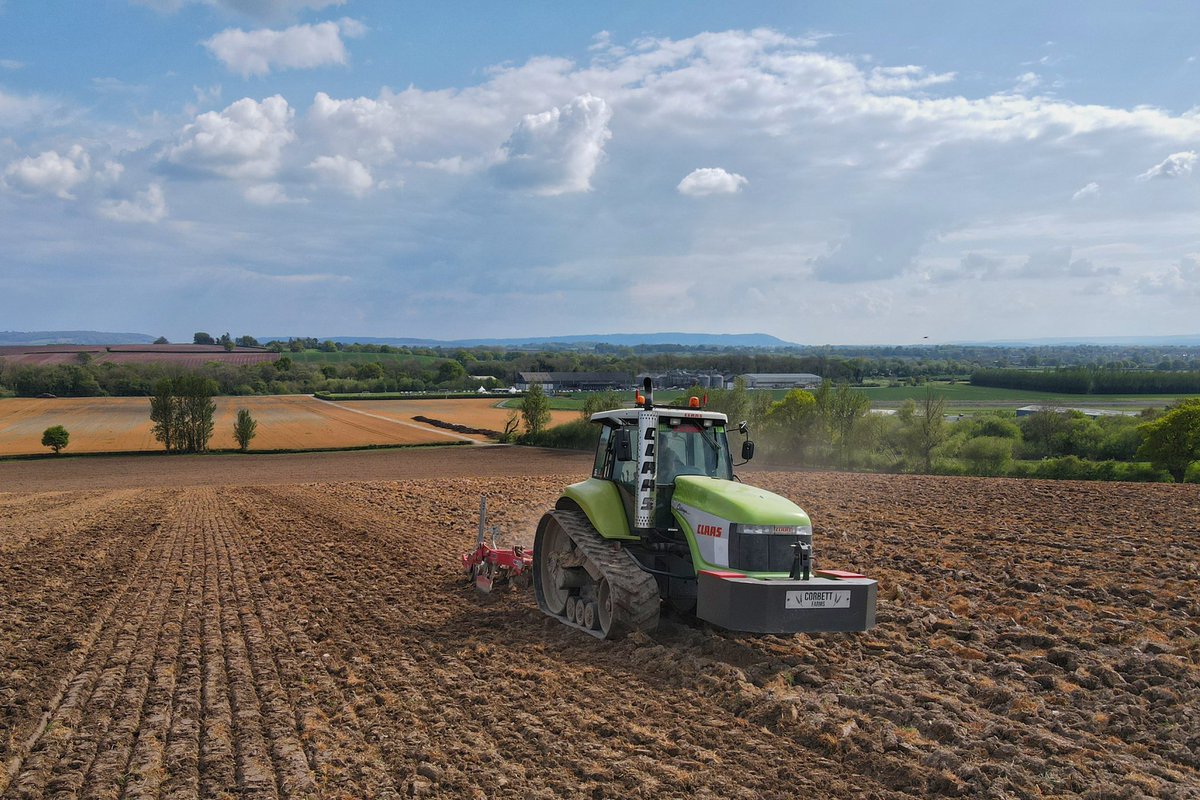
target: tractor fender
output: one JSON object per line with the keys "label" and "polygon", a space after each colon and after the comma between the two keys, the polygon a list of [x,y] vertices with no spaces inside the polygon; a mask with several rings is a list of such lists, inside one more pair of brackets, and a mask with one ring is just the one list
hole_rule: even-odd
{"label": "tractor fender", "polygon": [[610,481],[594,478],[589,479],[566,487],[556,504],[556,509],[579,510],[585,514],[597,532],[605,539],[620,540],[639,540],[631,533],[623,501],[615,484]]}

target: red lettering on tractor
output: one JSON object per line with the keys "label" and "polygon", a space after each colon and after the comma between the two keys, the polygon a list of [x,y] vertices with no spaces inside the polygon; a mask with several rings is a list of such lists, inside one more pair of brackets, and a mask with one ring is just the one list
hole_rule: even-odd
{"label": "red lettering on tractor", "polygon": [[707,536],[719,538],[723,536],[723,528],[719,526],[706,525],[702,524],[697,526],[696,533],[701,536]]}

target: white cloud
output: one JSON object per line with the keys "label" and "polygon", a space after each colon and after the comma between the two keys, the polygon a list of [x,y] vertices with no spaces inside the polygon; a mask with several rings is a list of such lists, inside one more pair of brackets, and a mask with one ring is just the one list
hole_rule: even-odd
{"label": "white cloud", "polygon": [[72,191],[89,180],[92,175],[90,155],[79,145],[74,145],[64,155],[54,151],[46,151],[35,157],[26,157],[10,164],[4,172],[4,181],[7,186],[26,194],[52,194],[62,199],[75,199]]}
{"label": "white cloud", "polygon": [[1018,75],[1014,89],[1014,91],[1021,94],[1027,93],[1041,85],[1042,81],[1039,75],[1031,71]]}
{"label": "white cloud", "polygon": [[153,183],[145,191],[137,193],[133,199],[103,201],[98,209],[101,216],[114,221],[125,223],[157,223],[168,215],[168,209],[161,184]]}
{"label": "white cloud", "polygon": [[291,198],[286,192],[283,186],[277,183],[266,183],[249,186],[244,190],[243,195],[247,201],[259,205],[276,205],[303,202],[304,201]]}
{"label": "white cloud", "polygon": [[26,66],[25,63],[17,60],[9,59],[0,59],[0,69],[2,69],[14,71],[22,69]]}
{"label": "white cloud", "polygon": [[963,256],[956,267],[934,270],[926,273],[927,278],[931,281],[937,283],[945,283],[953,281],[974,279],[991,280],[1003,277],[1004,259],[976,252],[970,252]]}
{"label": "white cloud", "polygon": [[604,99],[589,94],[576,97],[565,105],[541,113],[525,115],[503,146],[504,161],[492,169],[504,184],[542,195],[555,195],[591,190],[590,181],[604,152],[604,147],[611,135],[608,125],[613,113]]}
{"label": "white cloud", "polygon": [[1015,277],[1040,278],[1054,278],[1069,277],[1073,278],[1092,277],[1118,274],[1119,270],[1113,267],[1097,267],[1090,259],[1084,258],[1072,259],[1072,248],[1068,246],[1058,246],[1032,253],[1028,257],[1024,265],[1017,273]]}
{"label": "white cloud", "polygon": [[1139,279],[1135,286],[1136,290],[1145,294],[1165,294],[1184,297],[1200,296],[1200,261],[1194,256],[1182,258],[1164,270],[1148,274]]}
{"label": "white cloud", "polygon": [[1184,151],[1171,154],[1163,161],[1137,176],[1139,180],[1145,181],[1162,178],[1164,179],[1185,177],[1191,173],[1197,161],[1197,153],[1193,151]]}
{"label": "white cloud", "polygon": [[368,169],[359,161],[339,155],[335,156],[320,156],[309,165],[309,169],[316,173],[322,182],[357,197],[362,197],[374,187],[374,180]]}
{"label": "white cloud", "polygon": [[956,73],[929,74],[920,66],[909,65],[897,67],[874,67],[866,81],[867,88],[874,92],[884,93],[913,91],[951,82],[955,79]]}
{"label": "white cloud", "polygon": [[363,97],[344,100],[335,100],[323,92],[317,92],[306,117],[316,133],[328,143],[360,160],[377,161],[390,160],[395,154],[396,140],[405,130],[405,114],[387,99],[376,100]]}
{"label": "white cloud", "polygon": [[1096,182],[1090,182],[1075,192],[1072,196],[1072,201],[1078,201],[1098,195],[1100,191],[1100,185]]}
{"label": "white cloud", "polygon": [[177,134],[176,143],[167,148],[164,155],[170,163],[233,178],[263,179],[272,177],[279,169],[284,148],[296,138],[291,126],[293,111],[283,97],[276,95],[257,102],[247,97],[236,101],[221,112],[211,111],[200,115]]}
{"label": "white cloud", "polygon": [[334,64],[346,64],[347,56],[343,37],[362,36],[366,29],[359,21],[346,18],[338,22],[328,21],[310,25],[295,25],[282,30],[263,29],[250,31],[233,28],[221,32],[202,43],[226,68],[247,78],[252,75],[263,76],[281,69],[305,69]]}
{"label": "white cloud", "polygon": [[744,176],[726,171],[722,168],[699,168],[694,170],[682,179],[676,187],[679,193],[692,196],[704,196],[716,194],[731,194],[736,193],[749,182]]}
{"label": "white cloud", "polygon": [[0,128],[14,128],[26,125],[54,109],[54,104],[48,100],[36,95],[25,96],[10,94],[0,88]]}
{"label": "white cloud", "polygon": [[224,10],[240,13],[257,19],[272,20],[292,18],[299,12],[307,10],[317,10],[331,6],[339,6],[344,4],[347,0],[131,0],[137,4],[150,7],[163,12],[175,12],[187,5],[200,4]]}

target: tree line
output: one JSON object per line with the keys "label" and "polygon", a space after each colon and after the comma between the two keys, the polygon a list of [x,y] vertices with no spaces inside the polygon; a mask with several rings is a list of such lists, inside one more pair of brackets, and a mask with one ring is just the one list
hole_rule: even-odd
{"label": "tree line", "polygon": [[1200,393],[1200,371],[1123,370],[1111,369],[1071,368],[1051,370],[979,369],[971,373],[971,384],[980,386],[1077,394],[1187,394]]}
{"label": "tree line", "polygon": [[[769,393],[750,391],[740,381],[728,390],[693,388],[674,402],[685,405],[689,396],[708,397],[707,409],[727,414],[731,431],[743,420],[749,424],[761,461],[778,466],[944,474],[1111,480],[1200,482],[1200,399],[1185,400],[1164,411],[1148,409],[1136,416],[1108,415],[1092,418],[1079,412],[1046,407],[1022,418],[1008,410],[987,411],[955,421],[947,417],[945,398],[930,387],[919,399],[906,401],[894,414],[871,414],[869,398],[847,385],[835,386],[828,381],[815,391],[793,390],[777,401]],[[596,444],[596,427],[586,422],[592,413],[626,404],[627,395],[613,393],[589,397],[577,421],[547,428],[543,417],[531,425],[526,413],[525,433],[515,439],[532,444],[589,450]],[[522,407],[536,414],[545,402],[536,398]]]}

